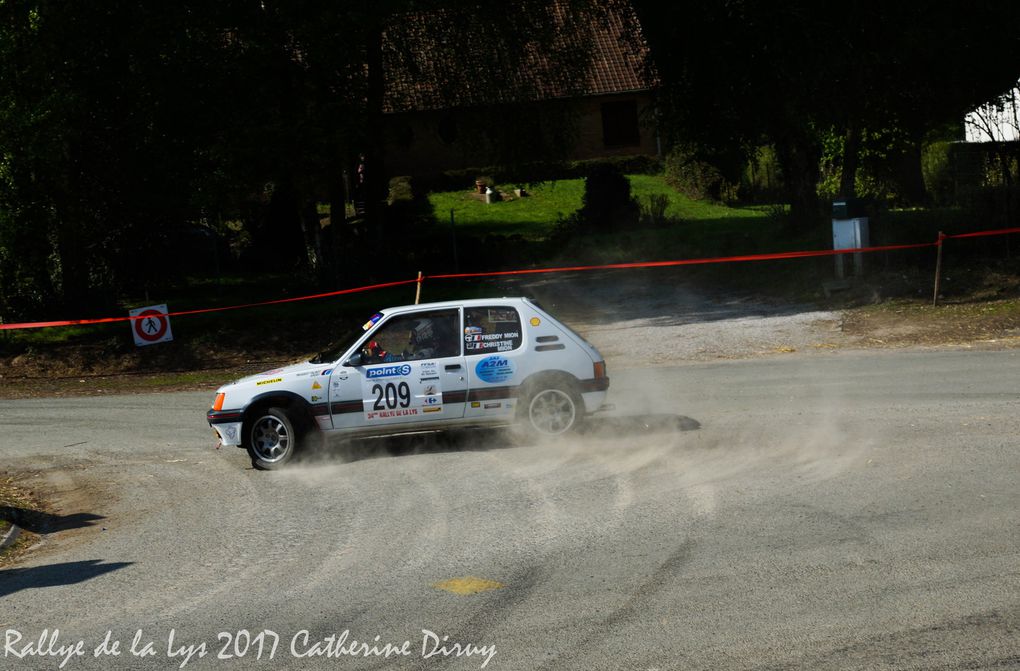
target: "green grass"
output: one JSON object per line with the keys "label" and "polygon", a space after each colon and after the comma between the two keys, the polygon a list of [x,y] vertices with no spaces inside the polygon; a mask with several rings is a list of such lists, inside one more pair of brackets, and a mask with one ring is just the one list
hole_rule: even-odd
{"label": "green grass", "polygon": [[[451,209],[458,232],[480,235],[519,235],[529,240],[542,240],[548,237],[559,220],[568,217],[581,207],[585,180],[573,179],[539,184],[528,191],[530,196],[488,204],[473,197],[470,191],[439,192],[430,194],[428,198],[437,221],[441,226],[449,224]],[[753,219],[764,220],[767,216],[762,208],[732,208],[722,205],[692,200],[670,188],[661,176],[647,175],[630,175],[632,194],[641,206],[646,206],[649,196],[664,195],[670,200],[665,213],[666,218],[676,221],[729,222],[739,225]],[[496,185],[497,190],[513,194],[513,185]]]}
{"label": "green grass", "polygon": [[[537,240],[546,238],[559,218],[565,218],[580,208],[584,185],[583,180],[562,180],[555,182],[546,182],[528,190],[529,196],[488,204],[473,197],[469,191],[442,192],[429,194],[429,200],[437,222],[441,225],[449,225],[452,210],[456,228],[472,234],[520,235],[528,239]],[[508,185],[497,185],[497,189],[512,195],[514,186]]]}
{"label": "green grass", "polygon": [[715,203],[693,200],[677,192],[667,185],[663,177],[655,175],[629,175],[632,195],[641,206],[645,206],[648,198],[655,195],[666,195],[670,200],[665,213],[666,219],[693,221],[737,220],[762,218],[766,215],[762,209],[740,208],[733,208]]}

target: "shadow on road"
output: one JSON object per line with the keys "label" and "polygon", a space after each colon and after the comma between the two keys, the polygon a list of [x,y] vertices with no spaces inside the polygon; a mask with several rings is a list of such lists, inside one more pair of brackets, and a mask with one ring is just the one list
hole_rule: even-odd
{"label": "shadow on road", "polygon": [[[370,459],[440,453],[500,450],[526,446],[532,443],[516,436],[508,428],[475,428],[370,438],[354,439],[333,443],[314,453],[303,455],[302,461],[341,461],[350,462]],[[587,420],[578,433],[584,437],[599,440],[627,439],[639,436],[697,430],[701,426],[698,421],[686,416],[673,414],[641,414],[638,415],[594,417]]]}
{"label": "shadow on road", "polygon": [[90,513],[76,513],[68,515],[60,515],[10,506],[0,506],[0,519],[11,523],[25,530],[39,534],[47,534],[91,526],[99,520],[106,519],[102,516]]}
{"label": "shadow on road", "polygon": [[116,562],[103,564],[101,560],[85,560],[37,567],[0,571],[0,598],[27,589],[78,584],[99,576],[129,566],[134,562]]}

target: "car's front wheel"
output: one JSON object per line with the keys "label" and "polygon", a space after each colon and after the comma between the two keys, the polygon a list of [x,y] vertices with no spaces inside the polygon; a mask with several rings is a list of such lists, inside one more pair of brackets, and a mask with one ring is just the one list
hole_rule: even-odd
{"label": "car's front wheel", "polygon": [[279,468],[288,462],[292,458],[297,447],[298,438],[294,423],[284,409],[272,407],[254,414],[252,420],[246,424],[246,446],[254,467],[269,470]]}
{"label": "car's front wheel", "polygon": [[523,396],[519,409],[521,423],[525,432],[535,438],[550,438],[565,434],[576,429],[581,425],[584,415],[584,407],[582,398],[572,385],[565,383],[558,383],[544,386]]}

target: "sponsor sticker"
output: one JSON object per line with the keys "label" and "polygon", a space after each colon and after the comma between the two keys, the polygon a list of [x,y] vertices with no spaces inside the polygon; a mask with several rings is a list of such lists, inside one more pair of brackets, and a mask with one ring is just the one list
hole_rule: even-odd
{"label": "sponsor sticker", "polygon": [[487,383],[495,384],[504,382],[511,378],[516,370],[513,361],[502,356],[497,355],[485,357],[476,364],[475,371],[478,378]]}
{"label": "sponsor sticker", "polygon": [[366,374],[367,379],[372,379],[388,377],[406,376],[410,374],[412,367],[408,364],[394,365],[367,369]]}
{"label": "sponsor sticker", "polygon": [[497,308],[488,309],[488,317],[489,321],[494,323],[501,322],[517,322],[517,312],[512,308],[505,308],[501,309]]}
{"label": "sponsor sticker", "polygon": [[405,408],[407,409],[402,409],[375,411],[366,412],[366,419],[370,420],[391,418],[407,416],[414,416],[419,414],[419,408]]}
{"label": "sponsor sticker", "polygon": [[[398,363],[367,368],[362,383],[362,393],[364,417],[367,422],[376,423],[399,422],[421,416],[423,412],[437,412],[443,405],[442,384],[434,362]],[[422,374],[428,372],[434,376],[430,378],[421,378]]]}
{"label": "sponsor sticker", "polygon": [[540,325],[541,324],[541,320],[537,317],[532,317],[529,322],[532,327],[536,327]]}
{"label": "sponsor sticker", "polygon": [[283,378],[274,378],[272,379],[259,381],[255,384],[258,386],[273,384],[278,383],[283,381]]}
{"label": "sponsor sticker", "polygon": [[371,317],[368,322],[363,325],[363,330],[367,331],[379,321],[382,317],[382,313],[377,313]]}

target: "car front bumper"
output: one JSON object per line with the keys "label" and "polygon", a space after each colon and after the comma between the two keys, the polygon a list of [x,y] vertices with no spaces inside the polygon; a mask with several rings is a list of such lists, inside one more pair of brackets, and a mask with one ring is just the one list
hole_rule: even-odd
{"label": "car front bumper", "polygon": [[209,410],[207,414],[207,420],[212,427],[219,438],[221,445],[230,446],[237,446],[241,445],[241,436],[243,420],[243,414],[239,411],[233,410],[221,411]]}

